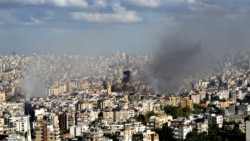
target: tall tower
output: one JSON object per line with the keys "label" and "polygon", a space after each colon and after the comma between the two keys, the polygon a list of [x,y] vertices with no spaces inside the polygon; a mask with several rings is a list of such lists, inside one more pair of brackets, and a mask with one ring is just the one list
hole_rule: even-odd
{"label": "tall tower", "polygon": [[123,78],[122,82],[125,83],[131,82],[130,81],[131,73],[128,69],[127,71],[124,71],[123,74]]}

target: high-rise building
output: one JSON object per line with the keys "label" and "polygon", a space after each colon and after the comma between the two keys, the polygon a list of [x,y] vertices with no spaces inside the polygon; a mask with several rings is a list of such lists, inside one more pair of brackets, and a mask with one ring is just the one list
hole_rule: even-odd
{"label": "high-rise building", "polygon": [[180,96],[175,95],[171,95],[170,97],[169,95],[169,105],[174,106],[179,106],[180,102]]}
{"label": "high-rise building", "polygon": [[246,141],[250,141],[250,121],[248,119],[246,122]]}
{"label": "high-rise building", "polygon": [[60,131],[58,126],[56,127],[52,125],[47,125],[47,140],[50,141],[60,141]]}
{"label": "high-rise building", "polygon": [[66,130],[68,127],[68,117],[66,113],[63,113],[59,115],[59,124],[60,130]]}
{"label": "high-rise building", "polygon": [[76,89],[77,91],[77,83],[75,81],[71,81],[69,82],[68,83],[68,92],[71,93],[73,93]]}
{"label": "high-rise building", "polygon": [[194,94],[190,95],[190,99],[194,102],[192,103],[199,104],[200,104],[201,100],[201,98],[200,94]]}
{"label": "high-rise building", "polygon": [[47,138],[47,124],[44,122],[38,122],[34,123],[35,125],[35,141],[48,141]]}
{"label": "high-rise building", "polygon": [[175,138],[183,140],[185,140],[188,133],[192,131],[192,128],[191,121],[187,119],[183,118],[178,118],[180,119],[175,119],[171,121],[171,126],[170,126],[173,130]]}
{"label": "high-rise building", "polygon": [[36,139],[35,137],[35,141],[60,141],[60,133],[59,128],[58,126],[54,126],[46,123],[47,122],[39,122],[41,123],[36,123],[35,133]]}
{"label": "high-rise building", "polygon": [[122,82],[125,83],[131,82],[130,81],[131,73],[128,69],[127,71],[124,71],[123,74],[123,78]]}
{"label": "high-rise building", "polygon": [[106,91],[107,89],[107,93],[110,94],[112,90],[112,84],[111,86],[110,82],[104,81],[103,83],[103,87]]}
{"label": "high-rise building", "polygon": [[5,92],[1,91],[0,92],[0,102],[4,102],[6,100],[6,96]]}
{"label": "high-rise building", "polygon": [[184,99],[181,99],[180,105],[182,108],[189,107],[192,111],[193,109],[193,101],[192,100],[187,98],[182,98]]}
{"label": "high-rise building", "polygon": [[26,138],[26,141],[31,141],[31,137],[30,122],[30,116],[21,116],[17,117],[11,117],[9,120],[10,124],[9,122],[11,129],[12,127],[12,130],[21,134],[24,134]]}

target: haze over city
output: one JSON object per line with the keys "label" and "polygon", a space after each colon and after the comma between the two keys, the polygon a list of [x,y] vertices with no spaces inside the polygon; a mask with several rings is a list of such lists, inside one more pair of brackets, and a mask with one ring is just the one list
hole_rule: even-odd
{"label": "haze over city", "polygon": [[198,42],[205,48],[220,48],[220,50],[241,48],[246,48],[249,42],[247,39],[250,29],[246,27],[249,23],[249,2],[244,0],[142,0],[31,0],[0,0],[0,50],[2,54],[9,54],[14,51],[19,54],[42,53],[66,53],[70,54],[91,53],[103,54],[115,50],[119,50],[130,53],[139,52],[145,52],[149,53],[154,52],[158,48],[164,45],[165,39],[171,37]]}
{"label": "haze over city", "polygon": [[91,141],[233,141],[250,141],[250,16],[250,1],[246,0],[0,0],[0,140],[13,141],[74,141],[78,140]]}

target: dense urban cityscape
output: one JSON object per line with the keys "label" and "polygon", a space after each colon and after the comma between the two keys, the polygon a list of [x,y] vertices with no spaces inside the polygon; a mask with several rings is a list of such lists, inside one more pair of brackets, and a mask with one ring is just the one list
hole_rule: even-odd
{"label": "dense urban cityscape", "polygon": [[245,140],[249,139],[250,121],[249,117],[250,109],[250,76],[249,78],[250,67],[249,52],[240,52],[233,55],[227,55],[220,64],[225,67],[217,72],[213,71],[202,78],[188,76],[189,82],[183,81],[184,85],[175,92],[164,91],[156,93],[155,88],[151,83],[143,82],[139,75],[143,74],[147,74],[147,69],[155,56],[149,55],[142,53],[132,55],[116,51],[111,54],[106,56],[96,55],[55,55],[51,54],[41,55],[36,54],[28,55],[17,55],[14,53],[11,55],[1,56],[0,64],[1,76],[0,91],[1,110],[0,125],[1,140],[54,141],[65,140],[71,140],[114,141],[118,140],[127,141],[141,140],[146,141],[183,140]]}
{"label": "dense urban cityscape", "polygon": [[250,1],[246,0],[0,0],[0,140],[7,141],[250,141],[250,27]]}

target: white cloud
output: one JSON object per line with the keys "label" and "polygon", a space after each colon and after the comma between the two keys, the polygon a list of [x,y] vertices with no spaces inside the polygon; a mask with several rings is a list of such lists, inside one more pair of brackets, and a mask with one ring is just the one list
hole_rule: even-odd
{"label": "white cloud", "polygon": [[53,11],[46,11],[45,13],[45,17],[41,18],[44,20],[50,20],[54,19],[55,16]]}
{"label": "white cloud", "polygon": [[187,0],[188,3],[197,3],[197,0]]}
{"label": "white cloud", "polygon": [[105,8],[107,5],[107,4],[106,0],[94,0],[93,4],[94,2],[93,7],[101,8]]}
{"label": "white cloud", "polygon": [[72,18],[78,20],[84,20],[94,22],[137,22],[141,20],[141,19],[137,14],[136,12],[131,10],[132,11],[127,10],[119,4],[114,4],[112,7],[114,13],[95,13],[79,12],[75,12],[71,13]]}
{"label": "white cloud", "polygon": [[26,5],[27,4],[35,5],[48,4],[60,7],[67,7],[71,6],[82,7],[87,7],[88,5],[88,3],[84,0],[1,0],[0,3],[18,3]]}
{"label": "white cloud", "polygon": [[29,20],[31,21],[23,22],[20,23],[21,25],[32,26],[38,25],[42,23],[42,21],[31,16],[29,16]]}
{"label": "white cloud", "polygon": [[198,0],[123,0],[131,4],[143,7],[148,7],[155,8],[163,6],[163,5],[176,4],[183,2],[193,3],[197,1]]}
{"label": "white cloud", "polygon": [[47,1],[52,1],[52,3],[53,3],[57,6],[67,7],[68,6],[72,6],[87,7],[88,5],[88,3],[84,0],[49,0]]}
{"label": "white cloud", "polygon": [[147,7],[159,7],[161,4],[162,3],[161,0],[127,0],[129,3],[140,6]]}

